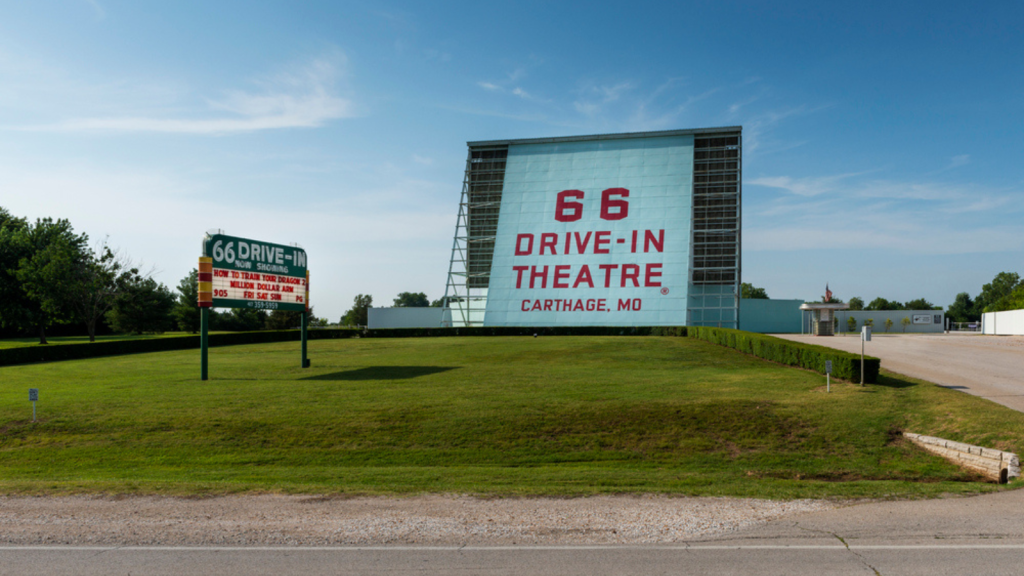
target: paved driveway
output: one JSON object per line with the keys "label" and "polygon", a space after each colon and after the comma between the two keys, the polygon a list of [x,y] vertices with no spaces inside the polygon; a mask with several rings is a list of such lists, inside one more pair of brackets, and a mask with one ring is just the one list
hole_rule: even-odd
{"label": "paved driveway", "polygon": [[[1024,336],[987,336],[976,334],[875,334],[865,346],[866,354],[882,359],[882,367],[890,371],[929,381],[985,398],[1019,411],[1024,411]],[[861,345],[858,335],[826,337],[818,337],[806,335],[778,334],[780,338],[826,346],[845,351],[860,353]]]}

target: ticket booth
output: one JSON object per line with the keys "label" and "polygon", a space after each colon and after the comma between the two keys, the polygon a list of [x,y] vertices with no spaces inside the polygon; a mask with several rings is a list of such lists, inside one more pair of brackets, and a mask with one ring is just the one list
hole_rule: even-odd
{"label": "ticket booth", "polygon": [[834,327],[835,313],[840,310],[844,310],[849,309],[849,305],[844,303],[805,303],[799,307],[802,311],[809,312],[811,317],[809,329],[810,333],[816,336],[834,336]]}

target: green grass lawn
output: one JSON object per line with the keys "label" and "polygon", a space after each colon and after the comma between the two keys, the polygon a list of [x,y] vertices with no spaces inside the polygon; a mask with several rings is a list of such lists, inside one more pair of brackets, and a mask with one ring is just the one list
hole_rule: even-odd
{"label": "green grass lawn", "polygon": [[[835,383],[829,395],[821,375],[773,364],[695,339],[667,337],[453,337],[445,338],[311,340],[312,369],[300,370],[297,342],[213,348],[210,352],[211,380],[200,383],[198,351],[178,351],[0,368],[0,493],[81,492],[200,494],[252,491],[319,493],[387,493],[452,492],[491,495],[627,493],[645,492],[772,497],[898,497],[981,492],[1001,489],[914,447],[897,435],[901,429],[1014,450],[1024,447],[1024,415],[959,392],[883,373],[878,386]],[[27,388],[40,388],[39,422],[32,424]]]}

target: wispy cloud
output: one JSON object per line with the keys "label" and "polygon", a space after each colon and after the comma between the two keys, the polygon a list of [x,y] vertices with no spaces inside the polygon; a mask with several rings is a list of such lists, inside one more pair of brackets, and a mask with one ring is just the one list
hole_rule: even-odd
{"label": "wispy cloud", "polygon": [[[746,209],[745,249],[754,251],[771,250],[787,251],[832,248],[884,249],[905,254],[959,254],[1016,250],[1024,249],[1024,235],[1004,224],[1006,211],[1021,212],[1014,202],[1022,190],[996,189],[970,184],[961,185],[931,181],[905,181],[862,178],[870,171],[817,177],[794,178],[785,176],[755,178],[747,182],[750,193]],[[767,197],[755,194],[756,186],[786,192]]]}
{"label": "wispy cloud", "polygon": [[[77,118],[55,123],[22,128],[28,130],[63,132],[96,131],[101,132],[154,132],[188,134],[219,134],[289,128],[308,128],[321,126],[332,120],[355,116],[354,102],[337,94],[337,85],[346,73],[344,56],[339,52],[328,57],[316,59],[286,72],[253,82],[259,90],[252,91],[232,90],[224,92],[220,98],[208,99],[206,113],[195,117],[134,116]],[[216,116],[210,112],[223,113]]]}

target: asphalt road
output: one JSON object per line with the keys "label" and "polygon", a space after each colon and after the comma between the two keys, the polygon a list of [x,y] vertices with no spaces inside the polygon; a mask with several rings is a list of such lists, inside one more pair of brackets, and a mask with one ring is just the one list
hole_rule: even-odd
{"label": "asphalt road", "polygon": [[486,546],[458,547],[371,546],[346,548],[198,547],[0,547],[0,575],[89,575],[298,574],[304,576],[335,574],[371,575],[416,574],[546,575],[703,574],[815,574],[1024,574],[1024,528],[1018,513],[1024,503],[1024,491],[1016,490],[969,498],[900,502],[878,502],[795,516],[749,530],[667,546]]}
{"label": "asphalt road", "polygon": [[[881,358],[883,369],[932,382],[982,397],[1019,411],[1024,411],[1024,336],[986,336],[974,333],[930,334],[884,334],[874,333],[871,342],[865,343],[865,354]],[[859,335],[824,337],[806,335],[778,334],[780,338],[826,346],[849,352],[860,353],[861,345]]]}

